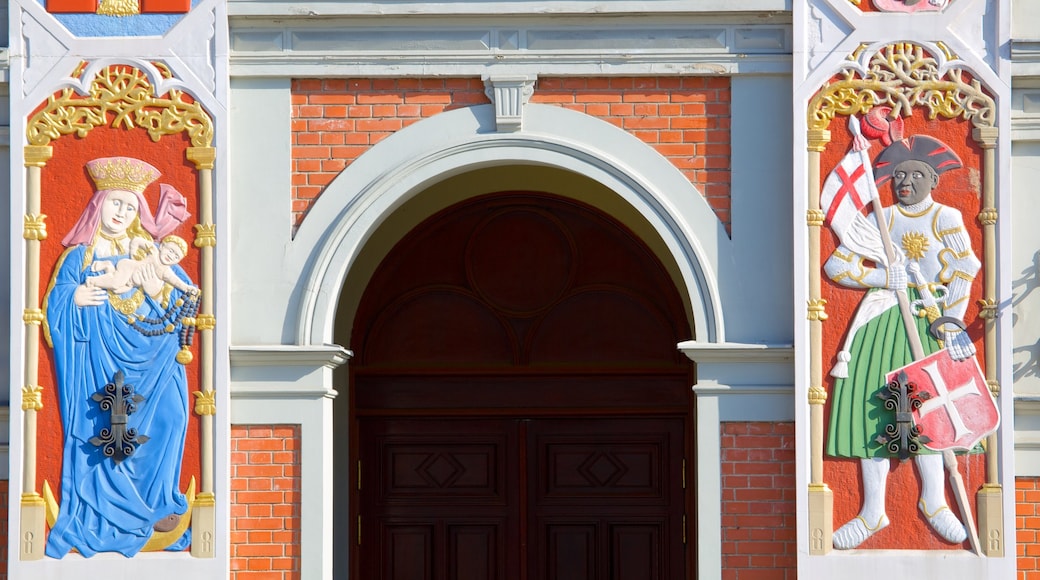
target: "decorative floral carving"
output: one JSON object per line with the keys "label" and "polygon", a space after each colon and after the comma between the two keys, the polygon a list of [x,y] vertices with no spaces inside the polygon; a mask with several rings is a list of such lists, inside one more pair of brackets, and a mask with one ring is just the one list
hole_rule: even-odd
{"label": "decorative floral carving", "polygon": [[109,66],[99,72],[86,96],[79,95],[70,87],[50,96],[46,105],[29,119],[26,134],[29,145],[44,146],[60,136],[72,134],[83,137],[95,127],[105,126],[129,128],[141,127],[147,130],[152,140],[157,142],[162,136],[186,132],[195,147],[209,147],[213,139],[213,122],[201,106],[181,90],[170,90],[165,96],[153,96],[154,88],[141,70],[124,66]]}
{"label": "decorative floral carving", "polygon": [[971,121],[975,127],[992,127],[995,123],[996,108],[993,98],[986,93],[981,85],[949,51],[937,46],[935,55],[928,52],[923,46],[912,43],[898,43],[885,46],[872,55],[868,55],[863,45],[854,52],[838,77],[814,96],[808,108],[808,124],[810,129],[825,130],[833,116],[863,114],[878,106],[891,106],[893,117],[909,115],[914,106],[926,107],[928,117],[961,118]]}

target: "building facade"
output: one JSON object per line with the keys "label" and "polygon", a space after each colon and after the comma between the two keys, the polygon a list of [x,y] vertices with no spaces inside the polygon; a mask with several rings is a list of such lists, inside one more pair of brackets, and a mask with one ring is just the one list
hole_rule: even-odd
{"label": "building facade", "polygon": [[685,2],[365,2],[21,0],[9,2],[5,73],[9,209],[3,253],[11,273],[6,311],[10,406],[5,478],[7,578],[124,576],[234,578],[682,579],[907,576],[1027,579],[1039,575],[1040,407],[1040,235],[1031,224],[1040,207],[1031,189],[1040,165],[1039,9],[1026,0],[760,0]]}

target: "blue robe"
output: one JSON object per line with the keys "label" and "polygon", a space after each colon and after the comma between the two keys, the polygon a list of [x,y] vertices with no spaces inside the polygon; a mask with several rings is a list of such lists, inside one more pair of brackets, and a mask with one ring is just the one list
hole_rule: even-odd
{"label": "blue robe", "polygon": [[[174,360],[179,348],[179,325],[174,332],[147,337],[128,323],[128,316],[117,311],[109,301],[99,306],[80,307],[73,303],[73,292],[93,274],[89,262],[84,264],[86,245],[69,248],[60,258],[53,284],[45,300],[46,316],[55,359],[57,390],[63,429],[63,462],[59,516],[48,537],[46,555],[59,559],[73,549],[88,557],[98,552],[117,552],[129,557],[141,550],[152,535],[154,523],[171,514],[185,514],[189,505],[178,488],[189,412],[185,367]],[[118,370],[123,372],[126,380],[144,399],[129,417],[127,426],[150,438],[118,465],[89,440],[110,425],[110,417],[91,397],[113,379]],[[134,314],[157,319],[167,312],[158,301],[147,296]],[[184,549],[190,541],[188,533],[168,549]],[[182,294],[174,288],[169,298],[172,305]],[[174,265],[176,275],[191,283],[184,271]],[[126,255],[106,258],[114,264]],[[130,297],[137,288],[122,296]]]}

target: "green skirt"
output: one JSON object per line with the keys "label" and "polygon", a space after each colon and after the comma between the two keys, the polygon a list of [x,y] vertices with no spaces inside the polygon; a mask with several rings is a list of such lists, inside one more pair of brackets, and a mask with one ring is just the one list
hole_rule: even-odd
{"label": "green skirt", "polygon": [[[897,305],[885,311],[857,330],[850,347],[849,377],[837,380],[830,396],[831,410],[826,449],[827,455],[849,458],[896,457],[877,441],[878,435],[883,435],[885,426],[895,422],[895,413],[884,408],[884,401],[876,395],[886,386],[886,374],[913,361],[907,334]],[[940,350],[940,345],[928,332],[929,321],[915,317],[916,328],[926,356]],[[911,302],[919,296],[915,289],[909,289],[908,294]]]}

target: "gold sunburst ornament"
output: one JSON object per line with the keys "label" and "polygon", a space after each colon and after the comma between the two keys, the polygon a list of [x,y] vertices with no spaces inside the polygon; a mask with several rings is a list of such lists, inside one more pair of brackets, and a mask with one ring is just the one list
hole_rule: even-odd
{"label": "gold sunburst ornament", "polygon": [[929,240],[927,236],[919,232],[907,232],[902,237],[902,247],[907,257],[913,260],[921,260],[925,255],[929,246]]}

